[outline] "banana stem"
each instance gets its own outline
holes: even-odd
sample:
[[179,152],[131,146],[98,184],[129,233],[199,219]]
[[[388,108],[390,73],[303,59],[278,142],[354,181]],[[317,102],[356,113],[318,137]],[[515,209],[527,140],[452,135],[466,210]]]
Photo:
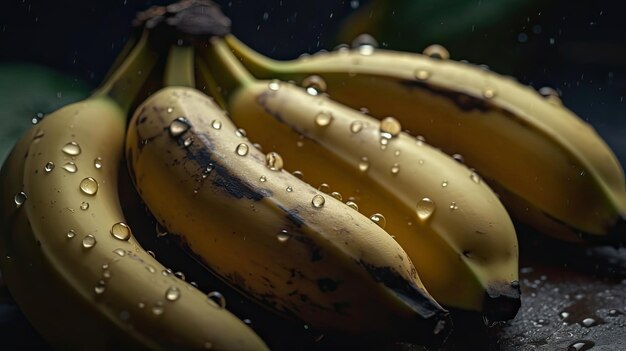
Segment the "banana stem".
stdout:
[[[208,46],[202,50],[204,61],[211,71],[215,73],[207,79],[208,83],[213,82],[217,89],[211,93],[216,93],[223,96],[225,100],[240,87],[251,83],[256,80],[251,74],[241,63],[222,39],[223,38],[214,37],[209,40]],[[211,88],[211,83],[208,87]]]
[[130,53],[119,66],[92,95],[92,97],[98,97],[107,96],[114,100],[125,111],[129,110],[150,72],[156,64],[158,57],[157,53],[152,50],[148,42],[148,32],[146,29],[142,34],[137,44]]
[[211,73],[209,68],[206,63],[202,59],[196,60],[196,64],[199,73],[199,77],[202,81],[205,86],[204,88],[208,89],[208,95],[212,96],[217,104],[223,109],[227,111],[227,104],[222,95],[218,84],[214,77]]
[[195,88],[194,65],[194,48],[191,46],[187,46],[173,45],[170,49],[167,61],[164,80],[165,86],[181,86]]

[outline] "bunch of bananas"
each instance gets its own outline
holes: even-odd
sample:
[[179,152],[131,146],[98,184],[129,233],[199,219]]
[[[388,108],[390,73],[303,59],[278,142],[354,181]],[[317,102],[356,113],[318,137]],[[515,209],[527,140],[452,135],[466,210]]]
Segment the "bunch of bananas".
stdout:
[[369,44],[279,63],[259,55],[228,33],[230,22],[209,1],[181,1],[167,7],[155,7],[137,17],[144,30],[121,56],[108,78],[91,97],[50,114],[21,138],[2,167],[1,187],[3,233],[0,237],[0,267],[10,291],[33,325],[52,345],[64,349],[80,349],[87,343],[102,348],[264,350],[268,348],[251,328],[210,297],[166,268],[136,241],[118,194],[118,179],[124,158],[138,194],[158,223],[200,264],[252,301],[283,317],[329,333],[412,341],[423,344],[440,344],[452,328],[448,309],[472,311],[493,321],[513,319],[520,305],[517,237],[507,211],[519,221],[564,240],[623,241],[625,234],[626,194],[623,171],[612,152],[591,127],[565,108],[554,94],[543,96],[515,81],[465,63],[452,61],[442,47],[429,47],[423,55],[379,50]]

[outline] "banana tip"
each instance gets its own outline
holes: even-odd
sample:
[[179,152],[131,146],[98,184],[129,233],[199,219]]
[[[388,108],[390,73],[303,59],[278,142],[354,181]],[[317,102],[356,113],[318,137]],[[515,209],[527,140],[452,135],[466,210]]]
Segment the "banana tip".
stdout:
[[513,281],[515,282],[492,284],[486,291],[483,301],[483,313],[486,318],[491,321],[504,321],[512,319],[515,317],[521,305],[520,297],[521,293],[519,281]]

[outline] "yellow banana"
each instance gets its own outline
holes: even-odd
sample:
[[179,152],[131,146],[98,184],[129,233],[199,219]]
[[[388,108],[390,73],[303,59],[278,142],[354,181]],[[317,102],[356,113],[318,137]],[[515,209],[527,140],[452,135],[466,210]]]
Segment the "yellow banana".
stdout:
[[154,94],[137,109],[127,133],[127,158],[137,189],[155,217],[172,233],[177,233],[182,243],[214,272],[242,292],[275,312],[304,322],[316,329],[347,334],[382,333],[386,336],[409,337],[425,343],[445,337],[449,325],[447,314],[424,289],[412,264],[401,247],[373,222],[339,201],[318,191],[284,170],[279,159],[261,153],[210,98],[193,88],[193,48],[173,47],[168,65],[167,86]]
[[105,84],[91,98],[67,106],[51,114],[29,131],[19,142],[4,165],[1,174],[2,224],[5,229],[0,237],[0,266],[4,279],[17,303],[35,327],[53,347],[60,349],[164,349],[267,350],[265,344],[241,321],[192,286],[173,276],[137,243],[125,221],[117,191],[117,177],[123,151],[127,110],[157,60],[156,54],[149,48],[145,32],[138,44]]
[[312,74],[321,77],[320,84],[333,99],[355,108],[365,107],[379,120],[390,115],[396,117],[404,127],[450,154],[461,154],[467,165],[476,168],[499,194],[511,213],[520,220],[548,234],[567,240],[577,241],[580,237],[593,240],[624,240],[626,229],[626,194],[623,170],[611,150],[589,125],[563,106],[557,97],[545,98],[532,89],[513,80],[469,64],[449,60],[444,50],[436,50],[431,56],[374,49],[370,44],[354,50],[344,49],[329,53],[321,53],[292,61],[280,62],[263,57],[230,35],[225,40],[247,68],[257,77],[291,80],[308,85]]
[[519,307],[518,250],[515,231],[508,214],[495,195],[476,174],[447,155],[401,131],[401,125],[394,119],[379,121],[333,101],[325,96],[307,93],[304,89],[276,81],[257,81],[249,75],[221,40],[215,38],[205,51],[206,61],[213,75],[201,66],[209,87],[219,86],[226,93],[225,104],[234,123],[248,131],[250,139],[281,155],[290,171],[298,171],[308,183],[318,185],[332,196],[349,201],[349,205],[369,216],[384,227],[408,253],[428,291],[445,306],[482,312],[492,320],[513,319]]

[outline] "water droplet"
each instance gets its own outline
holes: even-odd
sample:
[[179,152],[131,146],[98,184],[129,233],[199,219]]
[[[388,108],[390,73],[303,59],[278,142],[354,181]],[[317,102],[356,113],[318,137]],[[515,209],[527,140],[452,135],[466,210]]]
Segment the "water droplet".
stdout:
[[181,294],[179,288],[175,287],[171,287],[167,289],[165,295],[166,300],[171,301],[175,301],[179,299]]
[[325,202],[325,198],[322,196],[318,194],[315,194],[312,199],[312,203],[313,207],[318,208],[320,208],[324,206]]
[[64,153],[71,156],[76,156],[80,154],[81,153],[81,149],[77,142],[73,141],[72,141],[63,146],[62,149],[63,153]]
[[329,112],[319,112],[315,117],[315,123],[316,125],[321,127],[325,127],[331,124],[333,117],[331,113]]
[[361,158],[361,159],[359,162],[358,167],[361,172],[366,172],[369,168],[369,159],[365,156]]
[[168,235],[168,232],[166,228],[162,226],[161,225],[160,223],[156,222],[155,227],[156,236],[159,238]]
[[17,208],[19,208],[24,204],[27,199],[27,195],[22,191],[21,191],[15,195],[14,198],[14,202]]
[[236,136],[241,138],[245,138],[247,135],[245,130],[241,128],[240,128],[236,130],[235,133]]
[[178,137],[187,131],[190,127],[189,121],[184,117],[178,117],[171,122],[169,126],[169,132],[171,137],[176,138]]
[[185,275],[183,275],[185,274],[179,271],[175,272],[174,274],[177,278],[182,280],[185,281],[186,279]]
[[462,164],[464,164],[465,160],[464,162],[464,157],[462,155],[458,154],[454,154],[452,155],[453,159]]
[[92,196],[96,194],[98,190],[98,185],[97,181],[93,178],[92,177],[88,177],[83,179],[80,183],[80,188],[82,192],[88,195]]
[[280,87],[280,81],[279,81],[275,79],[271,81],[270,81],[268,85],[268,88],[272,91],[278,91]]
[[279,242],[283,243],[289,240],[290,237],[287,231],[283,229],[278,235],[277,233],[277,238]]
[[114,250],[113,249],[113,253],[117,254],[118,256],[123,257],[127,254],[126,253],[123,249],[119,248],[118,248]]
[[64,164],[62,168],[66,171],[70,173],[74,173],[77,172],[77,167],[74,162],[68,162]]
[[380,129],[381,137],[385,139],[390,139],[399,135],[401,131],[401,125],[398,120],[393,117],[386,117],[381,121],[380,125]]
[[433,330],[433,334],[436,335],[438,334],[445,329],[446,323],[444,320],[439,320],[435,326]]
[[164,313],[164,309],[162,305],[162,302],[158,301],[152,308],[152,312],[153,314],[158,316],[163,314]]
[[293,188],[290,186],[289,185],[286,189],[287,192],[293,192]]
[[590,350],[595,344],[594,342],[586,340],[579,340],[581,341],[576,341],[569,346],[567,351],[583,351]]
[[422,223],[426,222],[432,215],[435,211],[436,207],[434,202],[430,199],[426,197],[424,198],[423,198],[417,203],[416,212],[419,219]]
[[374,51],[378,44],[374,37],[368,34],[361,34],[354,39],[351,44],[352,48],[358,49],[359,53],[363,55],[371,55]]
[[51,172],[55,167],[55,164],[52,162],[47,162],[45,166],[44,167],[44,171],[47,173]]
[[237,155],[242,156],[246,156],[248,153],[249,149],[248,145],[244,143],[240,143],[236,148],[236,151]]
[[192,144],[194,140],[193,136],[191,136],[186,138],[185,138],[183,142],[183,146],[186,148],[192,145]]
[[317,95],[326,91],[327,87],[325,80],[321,77],[317,75],[312,75],[307,77],[302,81],[302,85],[310,95]]
[[154,252],[149,250],[147,250],[146,253],[147,253],[154,258],[156,258],[156,256]]
[[470,174],[470,177],[472,181],[478,184],[479,182],[480,184],[480,177],[476,172],[472,171]]
[[100,157],[96,157],[94,161],[94,167],[97,169],[101,169],[102,167],[102,158]]
[[217,129],[215,130],[220,130],[222,127],[222,122],[220,120],[216,119],[214,120],[213,120],[211,124],[212,128]]
[[84,211],[88,210],[90,205],[89,204],[88,202],[82,202],[80,206],[80,209]]
[[423,54],[432,58],[446,60],[450,58],[450,54],[446,48],[438,44],[434,44],[427,47],[423,50]]
[[326,183],[322,183],[318,188],[319,192],[320,191],[328,194],[330,191],[330,186]]
[[172,107],[168,107],[167,109],[167,113],[172,113],[173,112],[173,108]]
[[332,192],[331,195],[333,197],[340,201],[342,201],[342,195],[338,192]]
[[398,157],[400,156],[401,152],[400,150],[396,150],[394,153],[395,156]]
[[69,239],[71,239],[75,237],[76,235],[75,231],[71,229],[66,233],[66,237]]
[[110,232],[112,236],[119,240],[125,241],[129,240],[132,234],[130,227],[126,224],[122,222],[119,222],[112,225]]
[[264,176],[260,176],[259,181],[262,182],[266,182],[267,180],[268,179]]
[[490,88],[486,88],[483,92],[483,97],[487,98],[485,99],[490,99],[495,97],[496,96],[496,92],[494,89]]
[[105,281],[101,280],[95,285],[94,290],[94,292],[99,295],[104,293],[105,291],[106,285]]
[[266,165],[270,170],[275,171],[279,171],[283,169],[283,160],[281,156],[277,153],[275,152],[271,152],[267,154],[266,155]]
[[95,237],[93,235],[89,234],[90,235],[85,236],[82,241],[82,245],[83,247],[88,249],[93,247],[96,245],[97,241]]
[[432,74],[428,71],[424,69],[416,69],[414,75],[415,73],[415,78],[421,81],[425,81],[429,79],[431,75]]
[[394,163],[391,168],[391,172],[393,175],[397,175],[400,171],[400,167],[398,163]]
[[386,225],[386,219],[383,215],[379,213],[376,213],[371,216],[370,215],[370,220],[377,224],[380,227],[384,229]]
[[303,173],[300,171],[297,170],[292,173],[296,178],[301,179],[303,178]]
[[213,163],[209,163],[206,168],[202,171],[202,176],[201,174],[202,179],[206,179],[208,177],[215,167]]
[[360,132],[363,128],[364,125],[362,124],[364,123],[359,120],[354,120],[356,121],[351,122],[350,127],[350,131],[355,134]]
[[443,180],[441,184],[441,186],[445,188],[446,187],[448,186],[448,182],[447,180]]
[[560,95],[558,91],[550,87],[548,87],[546,86],[539,89],[539,94],[546,98],[555,98],[560,101]]
[[360,210],[359,209],[358,206],[355,202],[351,201],[347,201],[346,204],[348,206],[356,211]]
[[583,326],[587,327],[591,327],[597,324],[596,320],[592,318],[586,318],[581,322]]
[[562,312],[559,314],[561,318],[565,319],[569,317],[570,316],[569,312],[564,312],[566,311]]
[[209,299],[216,303],[221,308],[225,308],[226,306],[226,300],[225,298],[220,292],[216,291],[211,291],[207,296]]
[[450,203],[449,207],[451,211],[454,211],[458,209],[458,207],[457,203],[453,201],[453,202]]

